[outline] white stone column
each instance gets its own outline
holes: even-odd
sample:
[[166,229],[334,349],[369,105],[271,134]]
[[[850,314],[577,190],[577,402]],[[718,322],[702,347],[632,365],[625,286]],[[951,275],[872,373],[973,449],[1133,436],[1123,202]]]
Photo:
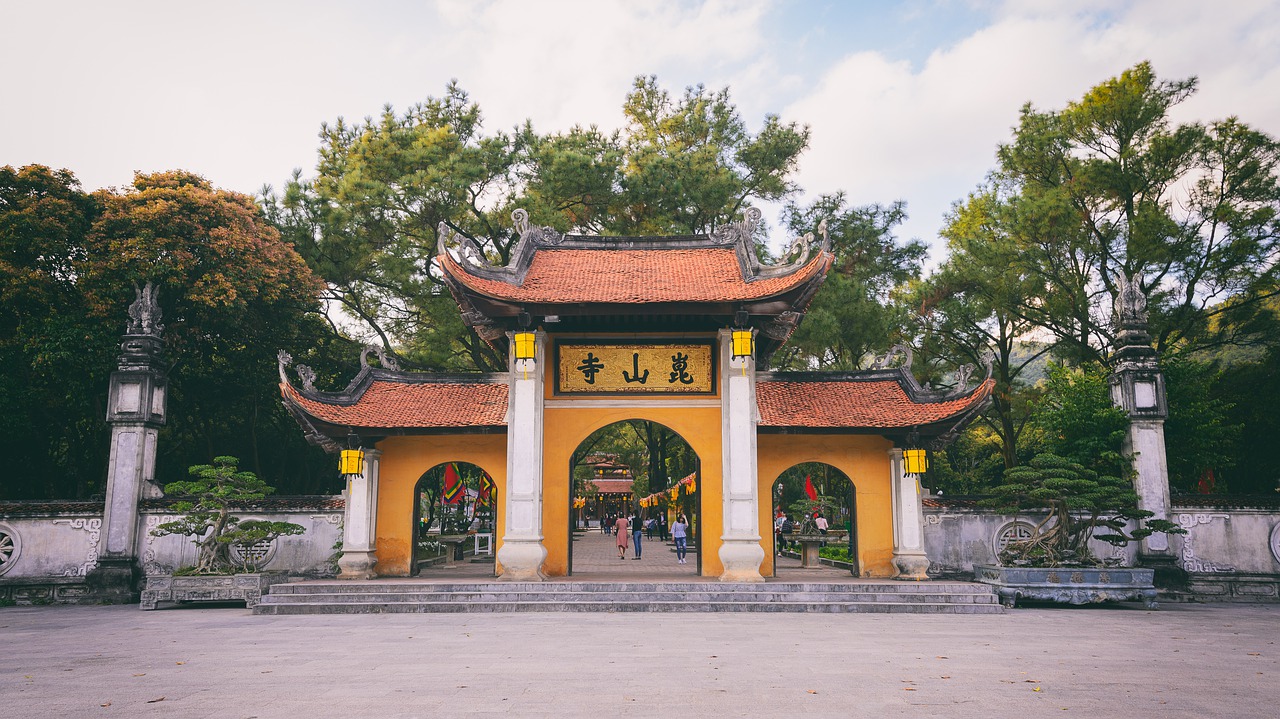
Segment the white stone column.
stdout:
[[757,457],[757,425],[759,420],[756,402],[754,357],[732,359],[732,330],[722,329],[719,333],[722,405],[722,450],[723,532],[719,556],[723,566],[721,581],[764,582],[759,569],[766,555],[760,544]]
[[546,352],[547,340],[545,332],[537,331],[534,360],[514,360],[514,353],[510,354],[507,423],[507,469],[506,490],[503,494],[505,521],[503,543],[496,557],[502,568],[501,579],[513,581],[541,581],[545,579],[542,568],[547,556],[542,533],[544,369],[547,364]]
[[[1158,419],[1132,419],[1122,447],[1125,454],[1131,456],[1136,475],[1133,481],[1140,509],[1152,512],[1151,519],[1168,520],[1171,514],[1171,505],[1163,425],[1165,421]],[[1164,533],[1155,533],[1139,542],[1139,556],[1171,555],[1168,536]]]
[[892,560],[898,572],[895,579],[912,580],[926,580],[929,563],[924,547],[923,520],[922,504],[918,479],[914,475],[908,476],[903,473],[903,451],[897,447],[889,450],[891,473],[894,551]]
[[338,559],[339,573],[338,578],[365,580],[375,578],[374,568],[377,562],[376,551],[376,520],[381,450],[364,449],[364,470],[361,475],[349,477],[345,497],[345,503],[342,556]]
[[138,506],[141,499],[158,497],[159,493],[153,482],[158,432],[157,427],[138,424],[112,424],[109,461],[99,559],[132,560],[137,556],[139,515]]

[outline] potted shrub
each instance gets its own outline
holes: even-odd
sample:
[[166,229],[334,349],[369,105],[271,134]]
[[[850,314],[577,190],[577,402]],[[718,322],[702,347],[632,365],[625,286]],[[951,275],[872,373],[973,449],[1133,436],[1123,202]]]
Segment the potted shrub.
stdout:
[[[154,609],[158,601],[209,601],[244,600],[249,608],[255,606],[271,584],[281,581],[284,577],[259,573],[257,553],[249,550],[254,546],[273,541],[281,536],[302,534],[306,529],[299,524],[261,520],[241,520],[231,514],[232,507],[262,499],[275,490],[251,472],[239,471],[236,457],[219,456],[210,464],[189,467],[193,479],[167,484],[165,493],[184,498],[172,507],[184,517],[159,525],[150,533],[155,536],[178,535],[191,537],[198,550],[195,566],[180,568],[170,575],[149,575],[141,597],[142,609]],[[238,558],[232,555],[232,547],[239,549]]]
[[1152,513],[1137,508],[1138,498],[1127,478],[1099,474],[1077,463],[1052,454],[1040,454],[1024,465],[1005,470],[1005,480],[983,504],[1003,513],[1034,511],[1046,513],[1027,538],[1008,543],[998,554],[999,566],[975,565],[975,580],[994,585],[1004,604],[1012,608],[1019,598],[1043,599],[1078,604],[1141,598],[1149,608],[1156,608],[1153,570],[1121,567],[1118,562],[1097,557],[1088,546],[1091,538],[1119,547],[1159,532],[1179,535],[1185,531],[1167,520],[1151,519]]

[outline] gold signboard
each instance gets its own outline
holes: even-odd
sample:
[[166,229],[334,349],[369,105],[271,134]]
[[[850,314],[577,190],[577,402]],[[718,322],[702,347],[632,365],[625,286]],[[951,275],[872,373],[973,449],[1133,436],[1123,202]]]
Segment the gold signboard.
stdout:
[[712,341],[641,344],[565,341],[557,344],[556,392],[581,394],[656,393],[711,394],[715,392],[714,345]]

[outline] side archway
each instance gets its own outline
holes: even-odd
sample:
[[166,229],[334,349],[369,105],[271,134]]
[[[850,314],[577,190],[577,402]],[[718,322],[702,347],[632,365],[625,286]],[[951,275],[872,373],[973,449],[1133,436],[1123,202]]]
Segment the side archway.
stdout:
[[774,520],[773,549],[774,577],[780,569],[796,567],[800,555],[791,537],[801,533],[830,535],[831,539],[822,546],[822,556],[848,564],[853,575],[859,576],[857,545],[857,493],[854,481],[841,470],[830,464],[815,461],[798,463],[783,471],[773,483],[770,495]]

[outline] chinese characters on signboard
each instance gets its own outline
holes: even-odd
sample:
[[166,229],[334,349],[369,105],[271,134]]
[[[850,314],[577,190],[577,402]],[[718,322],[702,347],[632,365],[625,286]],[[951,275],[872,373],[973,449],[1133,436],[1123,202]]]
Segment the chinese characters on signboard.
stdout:
[[558,346],[557,391],[561,393],[683,393],[714,394],[714,379],[713,346],[710,342],[681,344],[645,344],[563,343]]

